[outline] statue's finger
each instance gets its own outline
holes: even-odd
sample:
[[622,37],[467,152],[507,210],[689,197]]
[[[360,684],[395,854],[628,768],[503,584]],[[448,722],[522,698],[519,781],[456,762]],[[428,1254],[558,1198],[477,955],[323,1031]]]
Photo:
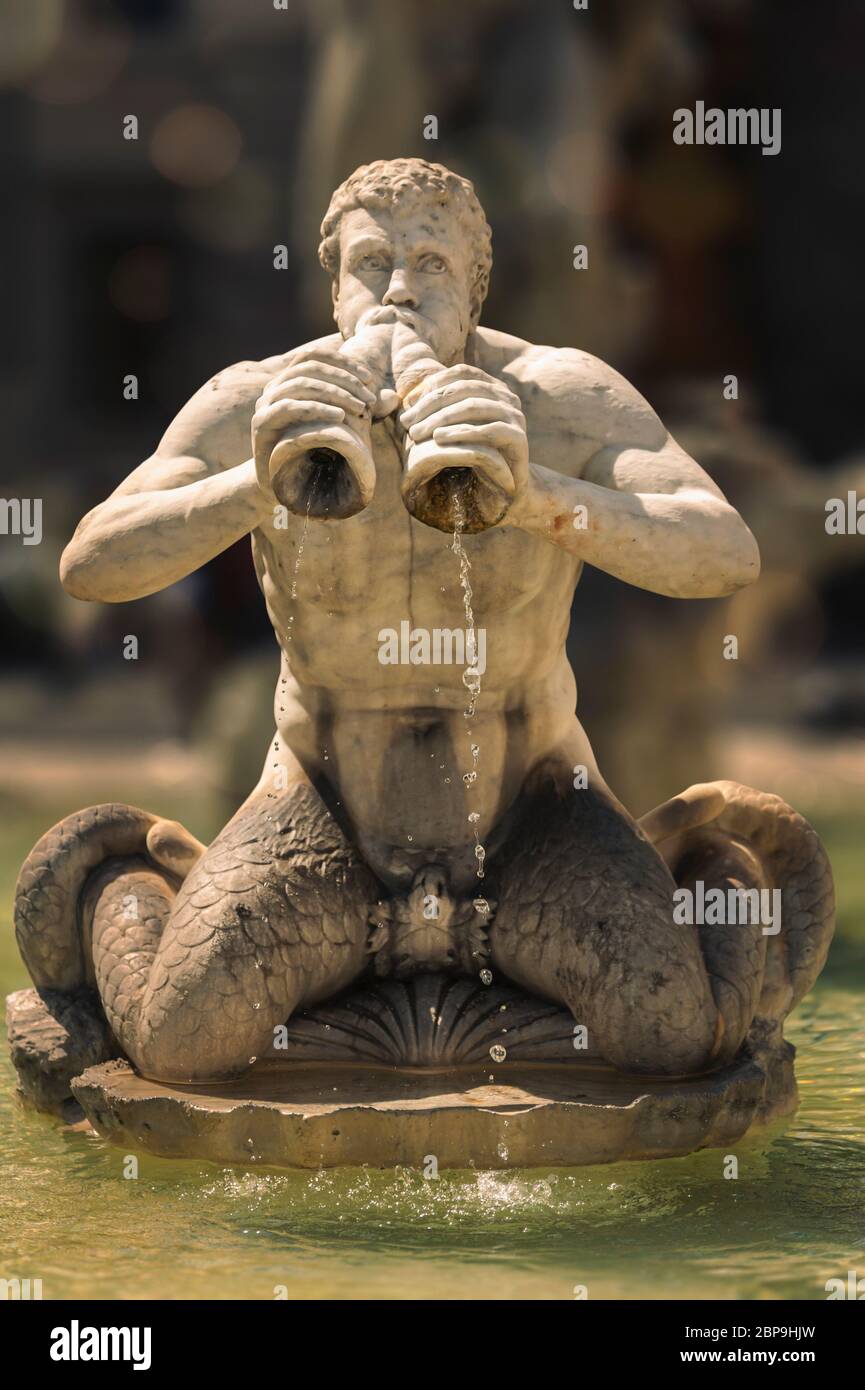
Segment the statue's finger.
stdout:
[[282,383],[267,396],[266,404],[271,405],[284,401],[320,401],[339,408],[356,416],[362,416],[371,406],[342,387],[326,381],[321,381],[311,377],[293,377]]
[[495,383],[481,383],[474,379],[461,379],[452,383],[432,389],[427,389],[413,405],[402,412],[401,421],[405,428],[409,428],[443,406],[465,399],[484,396],[497,401],[506,406],[519,408],[519,402],[513,393]]
[[434,432],[432,437],[435,443],[444,447],[462,444],[469,446],[482,445],[499,450],[509,462],[525,451],[525,434],[515,426],[511,426],[501,422],[491,422],[483,424],[463,424],[438,428]]
[[318,421],[328,424],[339,424],[345,419],[345,413],[342,408],[317,401],[308,402],[291,400],[264,407],[257,411],[254,420],[254,427],[257,433],[279,430],[292,424]]
[[418,443],[432,437],[437,429],[462,424],[478,424],[503,420],[507,424],[517,426],[521,425],[521,417],[498,401],[481,398],[470,398],[439,410],[432,415],[409,428],[409,435],[413,442]]
[[375,393],[368,388],[355,373],[345,367],[326,362],[314,361],[305,361],[297,363],[274,377],[262,393],[264,397],[278,393],[283,385],[300,379],[307,380],[311,378],[327,382],[340,387],[371,405],[375,399]]
[[368,389],[375,386],[375,375],[360,361],[350,360],[338,350],[321,347],[291,355],[282,369],[274,375],[273,381],[277,381],[297,367],[319,365],[345,371],[356,377],[360,385]]

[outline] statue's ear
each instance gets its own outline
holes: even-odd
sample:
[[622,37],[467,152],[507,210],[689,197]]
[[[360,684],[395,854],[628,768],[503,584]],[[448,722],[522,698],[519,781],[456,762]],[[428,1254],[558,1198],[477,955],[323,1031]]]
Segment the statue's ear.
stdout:
[[333,315],[335,321],[337,319],[339,292],[338,277],[334,276],[331,282],[331,295],[333,307]]

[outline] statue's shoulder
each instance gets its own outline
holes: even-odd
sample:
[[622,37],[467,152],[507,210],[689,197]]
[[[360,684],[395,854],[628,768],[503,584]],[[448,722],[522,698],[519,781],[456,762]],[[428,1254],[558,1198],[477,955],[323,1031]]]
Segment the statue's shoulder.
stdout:
[[512,335],[485,328],[477,328],[475,335],[476,341],[475,358],[477,365],[495,375],[513,378],[552,398],[567,398],[580,399],[603,393],[609,393],[622,400],[642,400],[635,387],[609,364],[581,349],[532,343]]
[[[157,452],[205,458],[215,470],[231,467],[248,456],[250,423],[258,399],[270,380],[286,365],[292,350],[259,360],[242,360],[231,364],[215,373],[192,395],[173,420],[162,440]],[[304,346],[339,345],[341,339],[337,333]]]
[[344,341],[340,333],[334,332],[302,344],[298,344],[282,353],[269,357],[253,364],[243,363],[236,364],[238,368],[245,367],[252,365],[264,374],[266,381],[275,375],[287,365],[290,357],[294,354],[300,352],[308,353],[318,348],[325,348],[329,350],[336,350],[344,345]]
[[543,423],[545,433],[562,432],[572,439],[577,434],[590,442],[608,442],[612,436],[658,448],[664,432],[656,413],[637,389],[617,370],[588,352],[576,348],[534,344],[494,330],[477,329],[476,364],[507,382],[521,397],[529,425]]
[[287,363],[292,354],[300,350],[308,351],[320,347],[334,348],[341,346],[342,338],[337,332],[263,359],[238,361],[218,371],[201,387],[192,400],[206,402],[210,399],[213,407],[221,412],[235,404],[239,407],[253,406],[266,385]]

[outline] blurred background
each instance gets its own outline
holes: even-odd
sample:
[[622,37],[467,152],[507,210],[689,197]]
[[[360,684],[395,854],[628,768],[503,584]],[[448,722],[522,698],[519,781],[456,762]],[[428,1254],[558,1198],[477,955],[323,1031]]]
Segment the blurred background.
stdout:
[[[865,796],[865,668],[860,617],[865,541],[825,534],[825,500],[864,488],[861,372],[863,179],[865,10],[853,0],[593,0],[586,13],[555,0],[289,0],[6,0],[0,49],[0,160],[6,207],[0,230],[5,305],[2,336],[3,496],[43,498],[43,543],[0,537],[0,796],[4,813],[3,890],[35,837],[61,816],[97,799],[130,800],[181,819],[207,840],[256,781],[270,734],[277,654],[244,541],[168,592],[120,607],[82,605],[62,594],[58,558],[77,521],[151,451],[176,411],[211,374],[231,362],[278,353],[330,330],[329,286],[317,262],[318,227],[333,187],[363,161],[414,153],[446,164],[473,179],[494,231],[494,269],[484,323],[537,341],[578,346],[602,357],[632,380],[743,513],[762,545],[762,581],[729,601],[679,603],[636,591],[588,570],[577,593],[570,643],[585,723],[608,781],[636,815],[692,782],[728,776],[779,792],[812,817],[829,845],[842,886],[842,935],[852,948],[865,903],[859,851]],[[782,108],[782,148],[674,146],[671,112],[701,99],[709,106]],[[123,660],[124,635],[139,636],[139,660]],[[589,246],[589,269],[571,268],[575,244]],[[739,636],[739,660],[723,659],[726,633]],[[425,116],[437,116],[438,140],[423,139]],[[126,116],[137,116],[138,140],[122,138]],[[738,400],[724,399],[726,375],[738,377]],[[126,376],[138,377],[138,399],[124,399]],[[274,246],[287,247],[286,269],[274,270]]]

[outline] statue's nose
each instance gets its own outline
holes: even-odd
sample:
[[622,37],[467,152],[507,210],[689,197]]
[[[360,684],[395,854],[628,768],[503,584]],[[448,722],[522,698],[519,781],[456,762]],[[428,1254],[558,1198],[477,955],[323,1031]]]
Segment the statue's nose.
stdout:
[[385,305],[391,305],[412,308],[418,308],[418,296],[409,282],[404,270],[400,269],[394,269],[389,285],[382,302]]

